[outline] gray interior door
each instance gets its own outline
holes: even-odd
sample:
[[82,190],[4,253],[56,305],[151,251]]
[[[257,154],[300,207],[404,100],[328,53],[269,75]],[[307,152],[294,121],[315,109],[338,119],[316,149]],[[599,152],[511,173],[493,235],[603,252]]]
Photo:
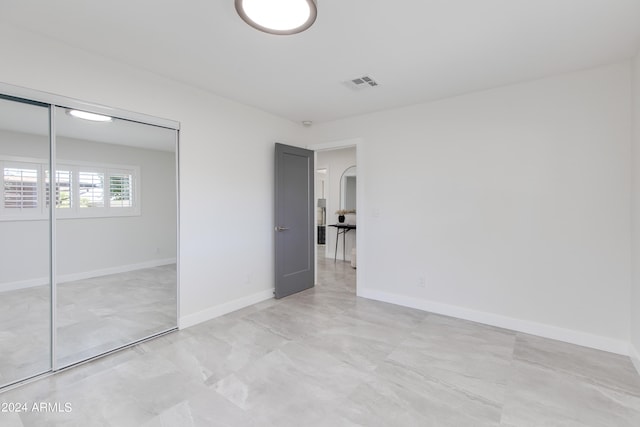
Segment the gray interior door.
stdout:
[[314,164],[313,151],[277,143],[275,149],[275,298],[281,298],[311,288],[314,284],[314,277],[313,190]]

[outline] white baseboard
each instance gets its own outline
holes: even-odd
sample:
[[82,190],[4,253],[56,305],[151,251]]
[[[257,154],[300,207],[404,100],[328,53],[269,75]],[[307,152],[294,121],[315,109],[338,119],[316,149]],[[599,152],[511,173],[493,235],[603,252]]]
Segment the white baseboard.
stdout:
[[[82,280],[109,275],[114,274],[124,273],[137,270],[162,266],[176,263],[176,258],[163,259],[147,261],[140,263],[125,265],[90,271],[62,275],[58,276],[57,284],[74,281]],[[0,283],[0,292],[10,291],[45,285],[49,284],[49,277],[42,277],[28,280]]]
[[[538,336],[623,355],[630,355],[629,343],[625,341],[535,322],[465,308],[432,301],[369,289],[358,289],[358,296],[365,298],[394,304],[480,323]],[[640,358],[637,366],[640,366]]]
[[241,309],[266,300],[270,299],[274,297],[274,293],[273,289],[270,289],[262,291],[237,299],[188,315],[180,317],[179,322],[179,329],[184,329],[195,325],[224,315]]
[[148,268],[158,267],[166,265],[175,264],[176,262],[176,258],[172,258],[168,259],[162,259],[147,261],[141,263],[119,266],[109,268],[77,273],[68,274],[59,276],[57,283],[62,283],[79,280],[83,280],[95,277],[99,277],[114,274],[124,273],[137,270]]
[[630,343],[629,346],[629,355],[632,361],[637,372],[640,374],[640,354],[634,345]]
[[23,289],[45,285],[49,285],[49,278],[34,278],[36,279],[31,279],[19,281],[8,282],[0,284],[0,292],[4,292],[18,290]]

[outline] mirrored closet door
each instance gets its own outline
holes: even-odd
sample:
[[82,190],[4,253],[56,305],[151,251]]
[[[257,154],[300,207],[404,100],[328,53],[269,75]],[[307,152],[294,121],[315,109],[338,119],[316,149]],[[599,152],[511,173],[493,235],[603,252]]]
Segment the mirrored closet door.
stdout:
[[0,95],[0,166],[3,182],[0,188],[0,387],[38,375],[51,370],[51,321],[50,244],[49,195],[46,178],[49,167],[49,107],[45,105]]
[[70,108],[56,107],[56,125],[55,158],[57,195],[55,232],[56,238],[56,367],[64,367],[173,328],[177,325],[176,310],[176,235],[176,130],[169,129],[108,116],[99,116]]
[[178,187],[177,183],[178,123],[139,114],[120,111],[0,83],[0,168],[4,176],[0,191],[0,389],[38,375],[58,370],[177,328],[177,307]]

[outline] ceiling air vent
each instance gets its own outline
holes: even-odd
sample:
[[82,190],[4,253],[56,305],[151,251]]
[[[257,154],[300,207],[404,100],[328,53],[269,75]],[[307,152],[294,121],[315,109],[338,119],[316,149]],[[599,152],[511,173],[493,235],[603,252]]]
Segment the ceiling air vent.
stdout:
[[371,88],[376,87],[379,85],[371,76],[364,76],[356,78],[343,82],[349,87],[355,90],[359,90]]

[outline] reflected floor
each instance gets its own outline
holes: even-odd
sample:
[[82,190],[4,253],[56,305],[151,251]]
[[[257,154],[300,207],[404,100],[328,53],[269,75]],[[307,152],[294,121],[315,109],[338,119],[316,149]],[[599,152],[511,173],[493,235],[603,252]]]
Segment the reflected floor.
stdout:
[[[57,360],[59,366],[69,365],[176,326],[176,266],[174,264],[58,284],[57,300]],[[50,367],[49,286],[40,286],[1,293],[0,304],[0,384],[48,371]]]
[[22,427],[47,425],[72,426],[442,426],[640,426],[640,379],[628,358],[493,327],[355,297],[355,271],[346,263],[320,259],[319,286],[281,300],[271,300],[151,341],[1,394],[0,402],[70,402],[71,413],[0,413],[0,425]]

